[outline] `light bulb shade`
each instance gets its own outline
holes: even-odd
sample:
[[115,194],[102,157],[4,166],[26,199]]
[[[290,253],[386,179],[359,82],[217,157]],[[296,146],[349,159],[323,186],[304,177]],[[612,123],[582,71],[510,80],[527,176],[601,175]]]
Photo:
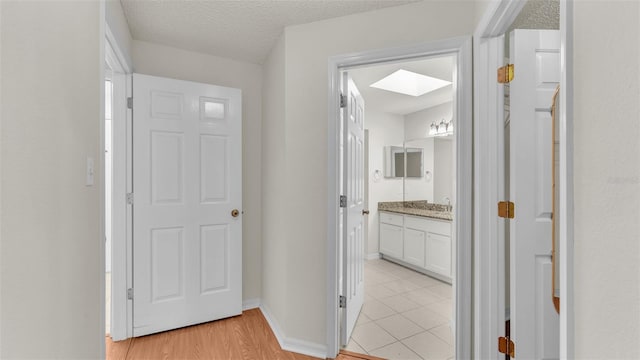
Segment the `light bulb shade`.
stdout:
[[432,122],[430,126],[429,133],[429,135],[436,135],[437,133],[437,128],[436,124]]
[[440,134],[445,134],[447,130],[446,128],[446,124],[445,123],[443,118],[437,128],[437,133]]

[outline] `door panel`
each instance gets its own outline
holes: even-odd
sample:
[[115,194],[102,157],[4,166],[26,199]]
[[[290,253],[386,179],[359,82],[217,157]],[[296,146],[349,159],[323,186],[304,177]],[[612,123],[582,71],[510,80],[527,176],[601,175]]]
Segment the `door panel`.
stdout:
[[427,268],[430,270],[442,275],[449,277],[451,276],[451,237],[433,233],[427,233],[426,251],[427,263]]
[[416,266],[425,267],[425,249],[426,233],[422,231],[405,228],[404,231],[404,257],[400,258]]
[[346,346],[348,342],[362,307],[364,299],[364,223],[363,219],[364,201],[364,101],[358,90],[348,74],[344,72],[343,79],[343,92],[347,100],[347,106],[343,109],[344,129],[344,142],[345,148],[343,164],[344,184],[343,194],[347,197],[347,206],[344,210],[343,237],[343,272],[342,295],[346,297],[347,304],[342,317],[342,344]]
[[231,217],[231,210],[241,208],[241,90],[189,82],[134,74],[133,157],[134,225],[133,248],[133,335],[139,336],[241,314],[242,292],[242,217]]
[[515,66],[515,76],[510,85],[510,200],[515,203],[515,216],[510,222],[510,303],[511,337],[515,343],[516,357],[526,359],[557,359],[559,355],[559,318],[552,301],[551,241],[552,191],[552,135],[550,110],[553,94],[559,81],[559,32],[551,30],[515,30],[510,37],[510,58]]
[[380,248],[380,252],[386,255],[389,255],[401,259],[403,258],[403,228],[399,226],[392,225],[381,223],[379,228]]

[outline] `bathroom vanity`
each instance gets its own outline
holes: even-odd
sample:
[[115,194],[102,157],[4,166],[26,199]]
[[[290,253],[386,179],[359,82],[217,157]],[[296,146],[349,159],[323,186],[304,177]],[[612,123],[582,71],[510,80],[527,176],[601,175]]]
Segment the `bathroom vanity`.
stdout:
[[425,201],[409,201],[407,202],[380,202],[378,206],[379,214],[379,250],[383,258],[398,263],[451,284],[452,274],[452,213],[445,205],[429,204]]

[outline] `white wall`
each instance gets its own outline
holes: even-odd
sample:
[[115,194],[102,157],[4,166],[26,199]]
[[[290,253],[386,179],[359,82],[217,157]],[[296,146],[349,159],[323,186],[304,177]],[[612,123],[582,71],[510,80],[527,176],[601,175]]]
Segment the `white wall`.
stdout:
[[[436,139],[436,142],[432,143],[431,148],[431,158],[425,164],[425,170],[432,170],[432,181],[428,184],[431,189],[428,201],[438,203],[443,203],[443,199],[446,195],[453,201],[453,195],[452,190],[454,181],[453,172],[452,142],[448,141],[449,145],[449,149],[442,145],[442,139]],[[405,116],[405,137],[407,140],[424,138],[428,134],[430,126],[432,122],[439,122],[443,119],[448,122],[453,117],[453,102],[447,102],[439,105],[412,113]],[[458,122],[454,121],[454,125]]]
[[282,255],[287,256],[289,251],[284,237],[280,236],[279,231],[286,226],[288,215],[281,196],[286,190],[287,165],[286,160],[287,141],[285,134],[285,39],[283,35],[271,51],[263,66],[263,85],[262,168],[262,239],[263,243],[262,274],[262,299],[268,310],[277,319],[283,319],[286,313],[286,303],[278,301],[280,294],[285,293],[287,288],[287,263],[279,260]]
[[448,197],[453,204],[454,196],[454,191],[453,187],[454,181],[453,174],[454,176],[453,139],[434,138],[434,160],[433,185],[434,203],[446,204],[448,203],[443,198]]
[[242,89],[243,128],[242,132],[243,210],[243,300],[254,299],[261,297],[262,242],[261,237],[262,224],[261,213],[261,176],[262,86],[262,69],[259,65],[207,55],[140,41],[134,41],[132,48],[134,71],[139,73],[237,88]]
[[[99,2],[2,2],[0,6],[1,79],[0,118],[1,213],[0,224],[0,316],[1,320],[0,358],[93,359],[104,357],[104,320],[102,304],[104,299],[104,243],[101,214],[102,201],[100,181],[102,175],[102,148],[100,143],[102,116],[104,49],[104,5]],[[95,159],[95,186],[85,187],[86,159],[89,155]]]
[[636,1],[574,1],[574,89],[574,123],[575,267],[575,358],[640,359],[640,250],[640,60],[640,3]]
[[[405,136],[406,140],[420,139],[428,136],[429,128],[433,121],[440,122],[443,118],[446,122],[453,118],[453,102],[447,102],[442,104],[422,110],[409,114],[405,115]],[[454,126],[457,124],[454,121]]]
[[268,300],[268,305],[285,304],[286,313],[276,315],[285,334],[319,345],[326,344],[327,226],[327,112],[328,56],[417,43],[472,34],[474,24],[474,7],[472,2],[454,1],[426,1],[396,7],[285,28],[285,95],[284,129],[279,133],[268,134],[286,141],[285,173],[281,179],[286,185],[264,190],[276,192],[271,196],[281,199],[281,205],[265,204],[263,212],[281,212],[277,216],[286,217],[287,223],[275,225],[270,234],[265,234],[265,243],[278,236],[286,245],[289,253],[272,254],[270,261],[283,263],[287,273],[284,278],[278,272],[264,274],[265,278],[286,282],[286,289]]
[[[378,222],[379,218],[378,207],[378,202],[393,201],[403,201],[403,185],[402,178],[384,178],[384,146],[403,146],[404,136],[404,120],[403,116],[399,115],[383,113],[377,111],[369,110],[365,107],[365,126],[369,131],[369,210],[368,245],[366,250],[366,254],[374,254],[378,252],[379,242],[379,232]],[[376,170],[379,170],[381,174],[380,179],[376,182],[373,175]]]

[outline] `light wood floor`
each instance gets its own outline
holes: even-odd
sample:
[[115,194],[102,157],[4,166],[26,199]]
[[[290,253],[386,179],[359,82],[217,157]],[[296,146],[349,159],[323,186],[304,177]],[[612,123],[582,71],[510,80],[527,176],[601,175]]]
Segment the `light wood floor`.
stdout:
[[[266,320],[259,309],[246,310],[241,316],[212,322],[118,342],[112,342],[110,336],[106,338],[106,360],[170,359],[210,359],[256,360],[260,359],[287,360],[311,360],[316,358],[282,350],[277,341]],[[361,357],[357,354],[349,353],[341,353],[336,360],[377,359],[369,357]]]

